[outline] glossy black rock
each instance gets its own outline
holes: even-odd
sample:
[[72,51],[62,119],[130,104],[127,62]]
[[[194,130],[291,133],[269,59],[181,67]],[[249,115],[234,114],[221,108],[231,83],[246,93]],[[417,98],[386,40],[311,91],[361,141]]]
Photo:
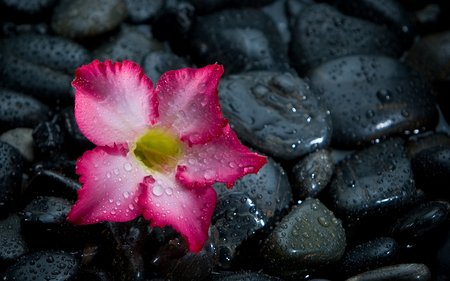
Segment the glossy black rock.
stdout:
[[264,270],[277,275],[286,276],[305,274],[321,266],[338,261],[344,253],[346,245],[344,230],[341,221],[317,199],[307,199],[299,205],[294,205],[289,213],[275,228],[266,240],[261,251],[264,261]]
[[333,159],[330,152],[325,149],[320,149],[306,156],[293,167],[292,174],[292,179],[294,190],[294,192],[298,198],[303,200],[309,197],[316,197],[327,185],[331,179],[334,169]]
[[0,91],[0,132],[3,132],[12,128],[20,127],[33,128],[39,123],[47,121],[50,117],[50,111],[49,107],[32,97],[10,90],[1,88]]
[[380,237],[355,247],[347,252],[337,264],[336,267],[344,279],[362,272],[393,264],[398,256],[399,246],[395,240],[389,237]]
[[0,141],[0,219],[6,217],[7,213],[11,208],[15,206],[18,201],[20,197],[21,188],[22,180],[22,169],[23,163],[19,152],[14,147],[7,143]]
[[349,149],[396,134],[401,135],[415,134],[432,129],[437,125],[438,115],[435,104],[434,94],[428,81],[418,72],[402,64],[395,59],[381,56],[350,56],[333,60],[323,64],[308,74],[311,83],[311,87],[317,91],[331,112],[333,127],[332,146]]
[[388,266],[373,270],[365,272],[347,279],[346,281],[388,281],[392,280],[403,281],[412,281],[416,280],[425,281],[431,280],[431,273],[429,269],[426,265],[422,264],[397,264],[399,265]]
[[403,140],[399,138],[392,138],[359,151],[339,163],[336,168],[335,175],[328,190],[328,196],[331,202],[330,208],[336,211],[345,220],[354,220],[369,216],[388,214],[391,212],[396,212],[407,206],[415,203],[418,196],[414,183],[411,167]]
[[73,256],[64,252],[46,251],[41,252],[37,252],[23,257],[15,264],[7,270],[4,276],[4,280],[47,280],[62,281],[69,280],[75,276],[79,268],[79,261]]
[[401,45],[398,38],[387,29],[371,22],[345,15],[327,4],[316,4],[306,8],[299,14],[292,32],[292,39],[290,51],[290,56],[295,68],[301,77],[309,70],[325,62],[338,57],[361,54],[362,55],[376,55],[398,57],[401,53]]
[[292,160],[320,148],[327,147],[331,139],[331,119],[326,108],[322,106],[316,95],[303,80],[287,72],[283,73],[264,71],[256,71],[243,74],[231,75],[221,80],[218,88],[221,107],[224,117],[229,119],[232,128],[241,140],[277,159]]
[[156,52],[151,52],[146,55],[143,60],[142,67],[145,73],[155,85],[158,81],[161,76],[166,72],[172,70],[186,68],[191,66],[186,59],[168,51],[154,51]]
[[20,218],[17,214],[13,214],[8,217],[0,222],[0,239],[2,247],[0,249],[0,260],[2,264],[0,266],[0,270],[4,272],[3,263],[5,263],[5,266],[13,262],[28,252],[28,247],[21,234]]
[[236,73],[253,70],[262,70],[283,71],[288,70],[287,60],[285,55],[286,51],[279,33],[271,18],[261,11],[249,9],[235,10],[230,9],[207,15],[203,17],[199,17],[194,25],[188,42],[189,42],[194,62],[198,65],[202,65],[211,64],[217,62],[224,65],[225,74]]

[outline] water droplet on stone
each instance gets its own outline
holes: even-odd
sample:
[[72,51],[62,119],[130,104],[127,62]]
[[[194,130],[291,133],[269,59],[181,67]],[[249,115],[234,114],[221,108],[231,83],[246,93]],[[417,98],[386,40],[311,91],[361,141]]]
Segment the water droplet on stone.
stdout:
[[317,219],[320,224],[325,227],[328,227],[330,224],[328,220],[324,217],[318,217],[318,219]]

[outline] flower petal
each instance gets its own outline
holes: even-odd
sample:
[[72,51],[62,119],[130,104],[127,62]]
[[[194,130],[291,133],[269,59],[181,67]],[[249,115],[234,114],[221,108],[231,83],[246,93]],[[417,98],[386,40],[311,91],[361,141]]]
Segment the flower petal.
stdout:
[[214,210],[217,198],[215,190],[210,186],[197,187],[191,190],[185,187],[175,179],[175,173],[167,175],[158,174],[154,180],[141,184],[144,188],[142,195],[139,198],[139,205],[141,206],[144,217],[151,222],[152,227],[156,226],[163,227],[166,225],[170,225],[176,230],[183,235],[190,251],[197,253],[203,248],[208,236],[208,230],[212,214]]
[[143,167],[136,162],[133,157],[126,156],[126,151],[115,146],[114,148],[104,147],[98,147],[93,150],[85,152],[83,156],[78,159],[76,172],[81,175],[80,182],[84,184],[78,192],[78,200],[69,212],[67,220],[78,225],[92,224],[101,221],[128,221],[133,219],[141,214],[141,210],[137,204],[138,198],[142,191],[141,183],[145,175]]
[[71,84],[76,88],[75,105],[75,116],[80,130],[90,141],[99,146],[114,146],[114,142],[121,145],[134,139],[148,128],[149,123],[154,124],[158,115],[156,98],[151,80],[145,76],[142,69],[132,62],[128,61],[113,63],[109,61],[102,63],[97,60],[76,70],[76,78]]
[[266,157],[253,153],[246,147],[241,144],[236,135],[227,124],[223,129],[223,133],[217,138],[205,144],[194,145],[188,148],[183,158],[178,161],[178,165],[177,178],[187,186],[192,187],[196,185],[210,185],[216,182],[223,182],[227,183],[227,187],[231,187],[237,179],[247,174],[253,173],[257,173],[261,167],[267,163]]
[[218,136],[222,133],[222,128],[227,124],[227,120],[221,117],[220,105],[217,92],[217,88],[220,78],[223,73],[223,67],[216,64],[197,69],[187,68],[179,70],[166,72],[159,80],[156,89],[160,115],[159,120],[162,126],[170,126],[179,133],[182,141],[187,140],[190,145],[200,143],[204,143]]

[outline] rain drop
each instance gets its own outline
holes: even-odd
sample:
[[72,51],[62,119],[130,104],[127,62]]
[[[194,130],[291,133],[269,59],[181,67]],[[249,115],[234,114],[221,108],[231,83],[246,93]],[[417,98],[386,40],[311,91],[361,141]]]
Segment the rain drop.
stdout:
[[119,174],[119,169],[116,168],[113,170],[116,175]]
[[111,178],[111,173],[109,172],[106,173],[107,178]]
[[236,168],[237,167],[236,163],[232,161],[232,162],[229,163],[229,166],[232,168]]
[[318,217],[317,221],[318,219],[318,221],[322,226],[326,227],[330,226],[330,224],[328,220],[324,217]]
[[206,180],[210,180],[214,178],[216,175],[216,171],[213,169],[209,169],[205,171],[205,173],[204,177]]
[[163,195],[164,191],[164,188],[163,187],[159,185],[156,185],[154,186],[152,191],[155,196],[159,196]]
[[129,192],[125,191],[123,194],[124,198],[129,198],[130,195]]
[[124,169],[127,171],[131,171],[132,167],[132,165],[128,162],[127,161],[124,165]]
[[173,193],[173,191],[171,187],[169,187],[165,189],[165,193],[168,195],[172,195]]

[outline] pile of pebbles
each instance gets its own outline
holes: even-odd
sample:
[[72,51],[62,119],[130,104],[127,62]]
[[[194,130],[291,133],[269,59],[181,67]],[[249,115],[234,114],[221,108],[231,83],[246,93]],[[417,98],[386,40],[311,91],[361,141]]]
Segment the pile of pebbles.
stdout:
[[[383,0],[257,0],[0,0],[0,276],[2,280],[301,280],[450,280],[450,139],[448,122],[450,118],[450,26],[445,19],[450,15],[450,4],[444,0]],[[74,90],[71,86],[75,69],[94,60],[131,60],[140,65],[154,83],[168,70],[190,67],[200,67],[217,62],[224,65],[225,73],[219,84],[219,96],[223,114],[244,144],[268,156],[269,163],[256,174],[248,175],[237,181],[233,189],[216,183],[218,202],[212,218],[208,240],[200,254],[189,253],[182,237],[170,227],[153,228],[141,217],[125,223],[103,222],[95,225],[75,226],[65,220],[81,186],[75,173],[76,159],[94,146],[80,133],[74,118]]]

